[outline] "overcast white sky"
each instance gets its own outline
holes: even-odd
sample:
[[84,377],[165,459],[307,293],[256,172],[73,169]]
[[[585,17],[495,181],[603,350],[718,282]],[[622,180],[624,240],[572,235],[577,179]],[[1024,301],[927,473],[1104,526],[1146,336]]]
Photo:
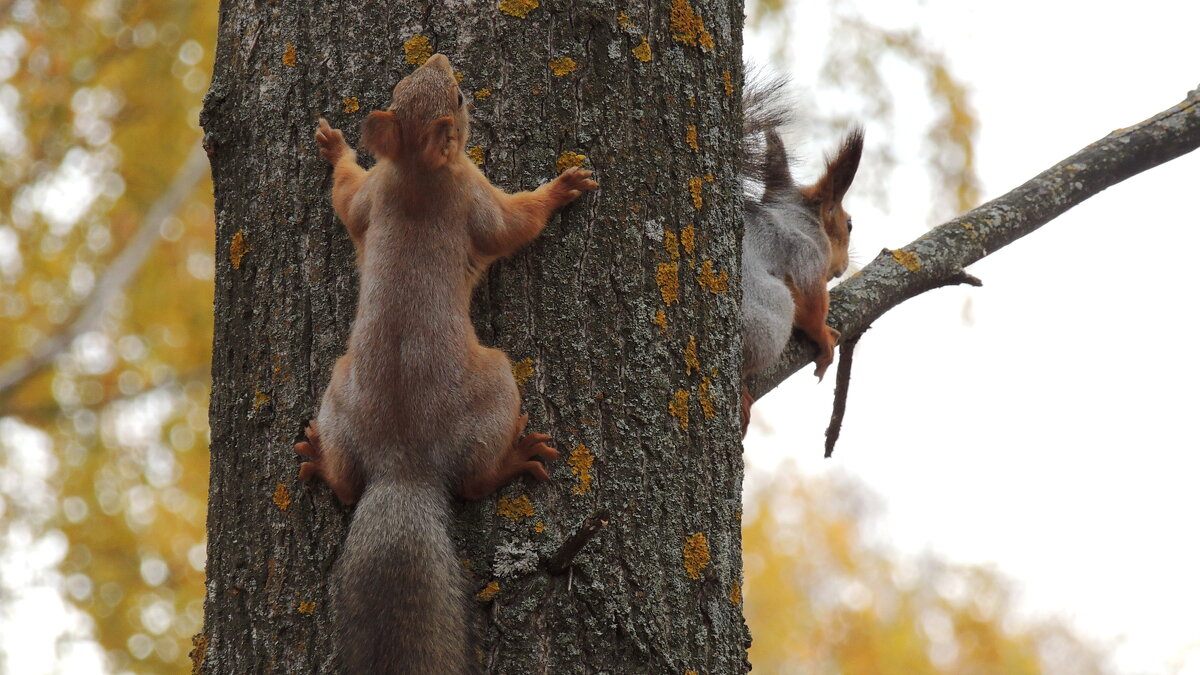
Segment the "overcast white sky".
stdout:
[[[984,288],[935,290],[888,313],[859,343],[845,427],[833,460],[820,458],[833,388],[831,378],[820,386],[805,372],[759,402],[745,448],[752,469],[765,469],[793,457],[805,472],[845,472],[864,481],[886,503],[885,534],[902,552],[933,551],[956,562],[992,564],[1018,583],[1026,616],[1054,615],[1070,619],[1081,632],[1115,648],[1116,663],[1124,673],[1200,673],[1200,488],[1200,443],[1195,428],[1200,335],[1193,256],[1200,248],[1200,154],[1193,154],[1119,184],[972,268]],[[863,15],[892,26],[917,25],[948,56],[955,74],[970,84],[982,126],[978,163],[988,200],[1005,192],[1115,128],[1128,126],[1178,102],[1200,84],[1200,3],[1149,0],[1111,10],[1095,3],[1018,0],[1001,3],[933,1],[858,3]],[[849,196],[858,259],[866,263],[883,247],[901,247],[924,231],[929,187],[921,174],[917,139],[897,138],[903,166],[889,187],[894,209],[884,215]],[[802,83],[813,76],[794,65],[791,74]],[[962,320],[967,298],[973,323]]]

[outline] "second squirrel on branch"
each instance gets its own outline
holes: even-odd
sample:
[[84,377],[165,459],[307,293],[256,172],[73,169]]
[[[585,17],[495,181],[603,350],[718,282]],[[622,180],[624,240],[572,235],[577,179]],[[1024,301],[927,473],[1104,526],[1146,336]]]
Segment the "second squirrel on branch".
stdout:
[[[857,172],[863,148],[863,130],[854,126],[843,139],[838,150],[827,158],[822,176],[812,185],[796,185],[791,175],[787,150],[778,132],[790,117],[780,97],[783,80],[749,82],[744,93],[744,175],[751,181],[760,181],[764,190],[760,197],[746,194],[742,268],[743,378],[766,370],[778,360],[794,329],[798,329],[819,347],[814,373],[821,379],[833,359],[833,349],[841,335],[826,324],[829,305],[828,282],[844,274],[849,264],[849,238],[853,223],[841,203]],[[742,399],[742,431],[745,435],[753,400],[743,386]]]
[[362,125],[362,142],[378,161],[370,171],[363,170],[341,133],[321,118],[315,135],[321,154],[333,167],[332,206],[354,242],[361,286],[347,353],[337,361],[318,413],[295,450],[306,458],[300,469],[300,479],[323,478],[342,503],[358,505],[331,578],[342,673],[461,675],[478,669],[469,645],[468,604],[464,578],[450,533],[452,494],[472,500],[485,497],[520,474],[549,479],[542,462],[559,456],[542,433],[523,434],[527,420],[507,355],[479,343],[468,313],[472,290],[491,262],[510,254],[539,235],[553,212],[599,186],[585,169],[572,168],[533,191],[508,194],[494,187],[465,153],[469,121],[467,107],[447,57],[437,53],[396,85],[389,110],[371,112]]

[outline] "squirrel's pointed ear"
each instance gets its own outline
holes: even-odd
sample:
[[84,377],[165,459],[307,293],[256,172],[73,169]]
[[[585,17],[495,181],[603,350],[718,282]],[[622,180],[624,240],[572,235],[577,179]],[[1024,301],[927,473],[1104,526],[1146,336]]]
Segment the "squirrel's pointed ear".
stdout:
[[832,204],[841,202],[854,179],[860,162],[864,143],[863,128],[855,126],[845,137],[837,153],[826,160],[826,171],[812,189],[812,196],[824,203]]
[[764,132],[765,140],[765,155],[763,165],[763,182],[766,193],[784,192],[793,187],[793,183],[788,162],[787,151],[781,139],[774,128],[769,128]]
[[428,169],[437,170],[448,164],[456,145],[454,117],[445,116],[431,121],[421,139],[420,150],[421,161]]
[[383,111],[372,111],[362,125],[362,140],[365,147],[377,158],[384,157],[397,158],[400,152],[402,137],[399,121],[394,113]]

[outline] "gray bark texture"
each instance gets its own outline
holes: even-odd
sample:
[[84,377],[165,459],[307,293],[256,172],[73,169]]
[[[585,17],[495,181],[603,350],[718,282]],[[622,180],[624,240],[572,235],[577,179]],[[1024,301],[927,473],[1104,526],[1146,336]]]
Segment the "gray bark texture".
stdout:
[[490,499],[460,505],[456,537],[473,593],[481,667],[496,673],[734,673],[747,671],[748,634],[741,613],[741,448],[738,438],[740,199],[739,169],[742,5],[740,0],[695,0],[627,5],[605,0],[539,5],[536,0],[398,4],[281,0],[261,3],[222,2],[214,78],[201,115],[216,188],[217,252],[205,625],[192,654],[198,673],[330,673],[335,663],[327,580],[351,515],[324,485],[300,484],[293,445],[312,416],[350,328],[357,286],[352,247],[329,202],[331,174],[312,140],[317,118],[324,115],[356,145],[359,125],[370,110],[387,107],[393,86],[433,50],[448,54],[475,109],[470,149],[494,184],[510,191],[533,188],[559,173],[555,163],[583,154],[602,186],[566,209],[529,248],[494,266],[476,296],[475,322],[483,343],[503,348],[513,360],[531,430],[549,433],[564,456],[550,466],[551,484],[520,479]]
[[[1121,181],[1187,153],[1200,146],[1200,88],[1196,88],[1181,103],[1131,127],[1115,130],[1006,194],[933,229],[900,250],[884,250],[870,264],[832,290],[828,324],[841,332],[843,342],[859,337],[881,315],[902,302],[934,288],[963,283],[978,285],[979,281],[964,271],[967,266],[1037,229],[1088,198]],[[796,335],[789,344],[777,364],[747,382],[752,397],[759,398],[815,359],[818,350],[810,340]]]

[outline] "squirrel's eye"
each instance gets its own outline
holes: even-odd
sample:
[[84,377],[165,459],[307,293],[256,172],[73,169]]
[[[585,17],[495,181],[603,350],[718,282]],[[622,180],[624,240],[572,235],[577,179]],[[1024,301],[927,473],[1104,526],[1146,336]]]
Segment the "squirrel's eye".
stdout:
[[457,91],[457,103],[459,107],[463,107],[462,106],[464,102],[464,98],[463,95],[461,91]]
[[847,220],[847,233],[851,233],[853,228],[852,221],[849,217]]

